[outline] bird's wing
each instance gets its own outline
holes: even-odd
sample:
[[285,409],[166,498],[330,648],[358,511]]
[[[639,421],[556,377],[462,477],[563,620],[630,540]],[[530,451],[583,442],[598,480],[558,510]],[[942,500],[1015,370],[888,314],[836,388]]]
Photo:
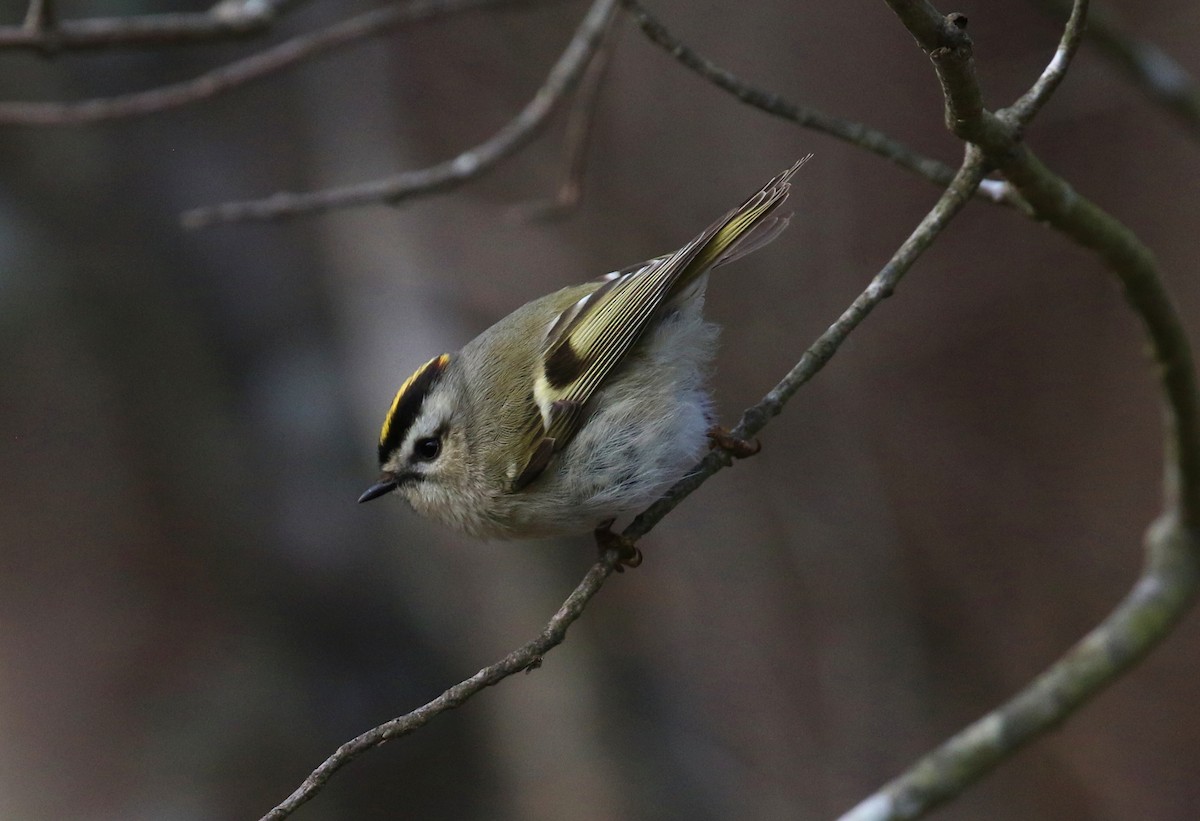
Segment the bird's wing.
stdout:
[[786,226],[787,218],[772,215],[790,191],[790,179],[807,157],[771,181],[739,207],[730,211],[674,253],[605,276],[600,286],[563,311],[547,331],[540,371],[535,383],[534,398],[541,417],[541,429],[531,436],[525,467],[515,478],[514,491],[532,482],[545,469],[554,453],[564,448],[583,424],[586,405],[625,358],[658,316],[661,308],[708,270],[763,247]]

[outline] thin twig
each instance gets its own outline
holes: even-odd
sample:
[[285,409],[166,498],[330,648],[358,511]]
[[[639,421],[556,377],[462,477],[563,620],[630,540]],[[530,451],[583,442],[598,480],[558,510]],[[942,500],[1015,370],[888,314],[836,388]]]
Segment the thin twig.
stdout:
[[[1141,91],[1176,117],[1192,139],[1200,140],[1200,87],[1193,76],[1177,61],[1155,44],[1132,36],[1125,31],[1116,11],[1110,4],[1094,2],[1088,20],[1088,42],[1095,45],[1105,57],[1114,62]],[[1070,0],[1035,0],[1036,4],[1060,16],[1065,16],[1072,7]]]
[[[792,395],[828,363],[848,336],[878,304],[892,294],[897,284],[918,258],[972,197],[986,170],[982,155],[969,146],[962,165],[938,201],[867,287],[842,314],[804,353],[788,374],[759,402],[745,411],[731,433],[736,438],[749,438],[762,430],[771,419],[779,414]],[[630,523],[621,535],[632,543],[645,534],[685,498],[715,473],[731,464],[731,458],[723,449],[713,449],[694,470]]]
[[481,175],[532,140],[544,126],[563,98],[573,90],[602,40],[609,20],[616,11],[616,0],[596,0],[561,57],[550,71],[546,81],[526,107],[489,139],[448,161],[432,166],[365,183],[304,193],[278,193],[265,199],[229,203],[194,209],[181,216],[184,227],[196,229],[220,222],[275,219],[318,213],[337,208],[369,204],[395,204],[414,196],[452,189]]
[[559,185],[551,197],[516,206],[511,213],[519,220],[547,221],[564,217],[576,207],[581,199],[589,145],[601,89],[620,30],[617,26],[617,16],[613,15],[601,44],[590,62],[573,98],[563,137],[563,168]]
[[205,12],[151,14],[122,17],[54,20],[51,0],[32,0],[24,22],[21,26],[0,26],[0,49],[31,49],[45,51],[96,49],[126,46],[168,45],[245,36],[265,31],[288,6],[296,4],[297,0],[224,0]]
[[1074,4],[1055,53],[1042,74],[1031,88],[1009,107],[1017,122],[1023,125],[1029,122],[1049,99],[1062,81],[1081,42],[1088,14],[1088,0],[1082,0]]
[[156,113],[206,99],[350,43],[385,33],[395,28],[420,22],[443,15],[472,11],[488,7],[514,5],[514,0],[410,0],[406,2],[373,10],[339,22],[315,32],[298,36],[189,80],[145,91],[77,102],[0,102],[0,125],[55,126],[71,126]]
[[838,821],[903,821],[918,818],[956,796],[990,770],[1063,720],[1137,663],[1167,635],[1187,609],[1200,582],[1195,556],[1200,544],[1174,521],[1164,516],[1147,532],[1148,568],[1118,607],[1067,653],[1005,704],[968,726],[915,763],[907,771],[843,815]]
[[1021,137],[1022,128],[1009,109],[994,114],[977,102],[983,99],[975,73],[971,42],[956,14],[944,17],[925,0],[886,0],[928,53],[937,72],[946,98],[947,124],[955,134],[980,146],[988,160],[1001,171],[1031,205],[1037,217],[1097,253],[1123,284],[1127,301],[1144,322],[1164,389],[1167,468],[1167,508],[1179,506],[1182,527],[1200,527],[1200,394],[1197,389],[1190,345],[1177,311],[1165,288],[1154,256],[1127,227],[1082,196],[1042,164]]
[[[924,156],[877,129],[792,102],[775,93],[755,87],[705,57],[671,33],[639,0],[621,0],[622,5],[647,37],[685,67],[704,79],[731,94],[741,102],[769,114],[856,145],[886,159],[940,186],[948,186],[955,177],[955,169],[937,160]],[[994,203],[1019,206],[1005,182],[984,180],[977,190],[983,198]]]
[[[1189,342],[1151,254],[1128,229],[1071,188],[1038,161],[1019,136],[1019,125],[1012,111],[993,114],[975,103],[983,98],[974,74],[970,42],[963,31],[965,20],[942,16],[925,0],[888,0],[890,5],[934,63],[946,100],[948,126],[957,134],[979,140],[979,150],[1002,171],[1033,208],[1036,216],[1096,253],[1123,283],[1128,302],[1145,325],[1160,375],[1165,405],[1164,511],[1147,531],[1145,567],[1128,596],[1069,652],[1006,703],[957,734],[849,812],[841,821],[894,821],[917,818],[958,794],[1016,751],[1058,725],[1146,655],[1186,613],[1200,586],[1200,404]],[[1076,0],[1075,20],[1086,0]]]
[[620,554],[616,549],[609,551],[593,566],[555,614],[539,636],[505,656],[501,661],[480,670],[471,677],[448,689],[436,698],[411,712],[380,725],[343,744],[305,779],[301,786],[263,817],[260,821],[282,821],[321,790],[334,773],[364,752],[415,731],[437,715],[460,706],[475,694],[518,672],[537,669],[544,655],[563,641],[570,626],[582,613],[587,603],[600,589],[619,562]]
[[33,35],[47,36],[56,26],[56,15],[53,0],[30,0],[26,15],[21,28]]

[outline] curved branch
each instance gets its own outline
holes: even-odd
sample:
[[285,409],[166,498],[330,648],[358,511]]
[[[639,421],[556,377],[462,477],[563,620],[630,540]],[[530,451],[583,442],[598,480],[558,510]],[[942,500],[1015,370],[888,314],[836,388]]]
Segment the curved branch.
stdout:
[[1200,404],[1190,343],[1175,305],[1165,287],[1154,256],[1127,227],[1093,203],[1079,195],[1069,184],[1045,167],[1026,145],[1012,150],[998,166],[1034,207],[1037,216],[1086,248],[1095,251],[1122,283],[1126,300],[1143,322],[1160,381],[1164,400],[1165,507],[1170,511],[1177,509],[1180,526],[1191,530],[1200,527]]
[[1088,0],[1082,0],[1073,4],[1069,18],[1066,24],[1058,47],[1053,57],[1035,84],[1012,105],[1009,109],[1022,125],[1027,124],[1049,99],[1062,81],[1079,46],[1085,27],[1088,14]]
[[557,63],[552,67],[545,82],[525,108],[487,140],[450,160],[424,169],[404,172],[382,179],[359,184],[304,193],[281,192],[265,199],[235,202],[192,209],[181,216],[185,228],[196,229],[220,222],[275,219],[322,212],[337,208],[368,204],[396,204],[413,196],[452,189],[483,174],[532,140],[540,131],[566,95],[573,90],[609,30],[616,8],[616,0],[596,0]]
[[[1194,77],[1173,58],[1155,44],[1132,36],[1124,31],[1114,9],[1108,4],[1094,3],[1088,21],[1088,40],[1096,46],[1104,56],[1116,64],[1136,87],[1158,104],[1176,116],[1191,138],[1200,140],[1200,89]],[[1036,0],[1037,4],[1059,14],[1065,14],[1072,6],[1071,0]]]
[[411,733],[439,714],[458,707],[478,692],[518,672],[533,670],[540,666],[544,655],[563,641],[570,626],[582,613],[587,603],[600,589],[619,562],[618,550],[609,550],[589,571],[555,614],[539,636],[505,656],[501,661],[480,670],[476,674],[445,691],[435,699],[403,716],[393,719],[362,734],[341,746],[307,777],[301,786],[263,817],[260,821],[282,821],[321,790],[335,772],[363,753],[388,741]]
[[[924,156],[884,133],[863,124],[837,117],[808,106],[802,106],[787,100],[777,94],[754,87],[697,52],[670,32],[665,25],[637,0],[621,0],[622,4],[646,36],[684,66],[709,82],[728,92],[741,102],[769,114],[842,140],[867,150],[940,186],[949,186],[957,173],[953,168],[935,159]],[[994,203],[1020,206],[1005,182],[993,180],[983,180],[978,189],[983,198]]]
[[298,0],[227,0],[218,3],[207,11],[137,15],[124,17],[55,20],[50,0],[32,0],[23,26],[0,26],[0,49],[29,49],[52,53],[63,50],[76,50],[131,46],[160,45],[215,40],[261,33],[271,26],[288,7]]
[[306,60],[356,41],[382,34],[395,28],[428,20],[439,16],[502,5],[513,5],[514,0],[410,0],[404,3],[373,10],[339,22],[313,33],[300,35],[192,79],[153,89],[111,97],[71,102],[0,102],[0,125],[49,126],[73,126],[156,113],[210,98]]
[[1059,660],[1005,704],[976,721],[915,763],[910,769],[842,816],[838,821],[898,821],[918,818],[964,791],[982,775],[1062,721],[1146,655],[1177,623],[1194,597],[1200,577],[1196,556],[1200,541],[1167,515],[1157,521],[1147,534],[1148,566],[1129,594],[1112,613]]
[[589,64],[575,92],[566,120],[562,145],[562,169],[560,181],[555,191],[550,197],[519,204],[510,209],[509,215],[518,220],[548,221],[564,217],[574,209],[582,199],[584,179],[587,163],[587,155],[600,96],[619,34],[615,15],[610,25],[614,28],[603,40],[597,52]]
[[[843,816],[842,821],[888,821],[917,818],[956,795],[1022,747],[1059,724],[1147,654],[1185,614],[1200,588],[1200,408],[1189,342],[1151,254],[1126,227],[1083,197],[1039,162],[1019,138],[1018,116],[1009,110],[996,115],[975,104],[982,96],[974,75],[970,42],[961,30],[966,18],[943,17],[925,0],[887,0],[935,65],[946,97],[947,110],[964,116],[947,122],[953,131],[979,139],[979,150],[1002,171],[1033,208],[1036,216],[1096,253],[1123,283],[1127,300],[1145,326],[1159,370],[1165,406],[1165,510],[1147,531],[1145,567],[1128,596],[1072,649],[1004,705],[974,723],[917,762],[909,770]],[[1075,20],[1086,0],[1076,0]]]
[[[1159,371],[1165,399],[1166,506],[1168,510],[1178,507],[1180,524],[1186,528],[1200,527],[1200,402],[1190,344],[1177,311],[1165,287],[1154,256],[1127,227],[1082,196],[1040,162],[1020,136],[1020,126],[1011,108],[994,113],[977,103],[983,98],[975,74],[971,43],[965,32],[965,19],[960,15],[941,16],[926,0],[886,0],[934,62],[946,99],[948,125],[956,134],[977,144],[991,163],[1007,177],[1034,210],[1035,216],[1097,254],[1123,284],[1128,303],[1143,321]],[[1085,5],[1087,0],[1076,0],[1076,5]]]

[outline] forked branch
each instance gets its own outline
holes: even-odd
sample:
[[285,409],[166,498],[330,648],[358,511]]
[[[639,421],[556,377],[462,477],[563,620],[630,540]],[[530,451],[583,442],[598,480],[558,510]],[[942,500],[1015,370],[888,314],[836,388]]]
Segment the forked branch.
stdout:
[[296,36],[256,53],[185,81],[143,91],[71,102],[12,101],[0,102],[0,125],[43,126],[77,126],[162,112],[211,98],[341,47],[406,26],[449,14],[502,5],[514,5],[513,0],[410,0],[359,14],[317,31]]
[[[839,139],[889,160],[898,166],[940,186],[949,186],[957,173],[954,169],[938,160],[924,156],[883,132],[866,125],[829,114],[813,107],[797,104],[776,93],[754,86],[713,62],[676,36],[638,0],[620,0],[648,40],[660,47],[683,66],[745,104],[798,125]],[[985,199],[994,203],[1020,206],[1005,181],[984,179],[976,190]]]
[[189,12],[58,20],[52,0],[30,0],[23,24],[16,26],[0,26],[0,49],[17,49],[34,50],[49,54],[72,50],[169,45],[192,42],[213,41],[256,34],[266,31],[296,0],[223,0],[204,12]]
[[609,31],[616,9],[616,0],[596,0],[558,61],[551,69],[544,84],[523,110],[486,141],[440,164],[365,183],[304,193],[278,193],[265,199],[229,203],[193,209],[182,216],[183,226],[195,229],[215,223],[250,220],[267,220],[321,212],[336,208],[372,203],[395,204],[414,196],[449,190],[480,176],[528,143],[539,133],[562,102],[575,88]]
[[842,817],[842,821],[889,821],[918,818],[961,792],[1023,746],[1059,724],[1147,654],[1172,629],[1193,602],[1200,582],[1200,411],[1190,344],[1152,255],[1130,231],[1044,166],[1021,140],[1021,130],[1051,94],[1069,63],[1087,12],[1087,0],[1076,0],[1061,46],[1039,81],[1013,107],[993,113],[985,109],[974,69],[972,46],[961,15],[942,16],[925,0],[887,0],[933,62],[945,96],[948,128],[973,143],[1009,180],[1034,209],[1035,216],[1096,253],[1123,284],[1128,302],[1145,326],[1161,379],[1165,413],[1165,450],[1164,511],[1147,530],[1145,568],[1124,600],[1070,651],[1006,703],[964,729]]

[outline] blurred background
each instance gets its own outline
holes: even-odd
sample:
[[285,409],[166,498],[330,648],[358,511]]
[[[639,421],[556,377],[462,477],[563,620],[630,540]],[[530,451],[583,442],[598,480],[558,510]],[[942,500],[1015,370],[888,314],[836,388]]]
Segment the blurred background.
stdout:
[[[859,292],[938,197],[937,188],[861,150],[769,117],[700,81],[624,24],[596,110],[580,207],[561,222],[520,219],[521,206],[550,195],[562,171],[562,124],[487,177],[445,195],[276,223],[181,230],[179,213],[195,205],[359,182],[444,160],[493,134],[533,95],[587,7],[577,0],[446,18],[356,45],[204,103],[145,118],[83,127],[0,128],[0,819],[254,819],[267,811],[343,740],[421,704],[535,635],[596,557],[591,539],[479,544],[416,518],[398,499],[355,505],[373,477],[376,430],[398,384],[430,356],[455,349],[502,315],[542,293],[674,248],[803,154],[814,152],[789,202],[797,217],[775,245],[713,278],[708,310],[724,328],[713,387],[726,424],[767,390]],[[1139,571],[1141,534],[1160,506],[1159,406],[1138,323],[1096,259],[1010,210],[973,203],[763,437],[763,453],[716,476],[643,541],[644,566],[612,579],[540,671],[517,677],[347,767],[296,819],[824,819],[846,810],[943,738],[1012,694],[1114,606]],[[1194,614],[1133,673],[936,816],[957,819],[1193,819],[1200,816],[1200,623]],[[942,126],[939,89],[927,60],[883,3],[657,1],[651,6],[683,40],[752,83],[880,129],[955,166],[961,149]],[[1066,82],[1027,136],[1044,161],[1133,228],[1157,254],[1193,339],[1200,339],[1199,145],[1086,44]],[[179,81],[371,5],[310,0],[258,41],[82,54],[0,54],[3,100],[84,100]],[[968,15],[989,104],[1009,102],[1036,78],[1056,46],[1060,24],[1027,1],[944,5]],[[1126,24],[1200,75],[1200,6],[1185,0],[1120,1]],[[62,17],[203,9],[203,3],[63,2]],[[2,23],[19,24],[25,6],[8,0]]]

